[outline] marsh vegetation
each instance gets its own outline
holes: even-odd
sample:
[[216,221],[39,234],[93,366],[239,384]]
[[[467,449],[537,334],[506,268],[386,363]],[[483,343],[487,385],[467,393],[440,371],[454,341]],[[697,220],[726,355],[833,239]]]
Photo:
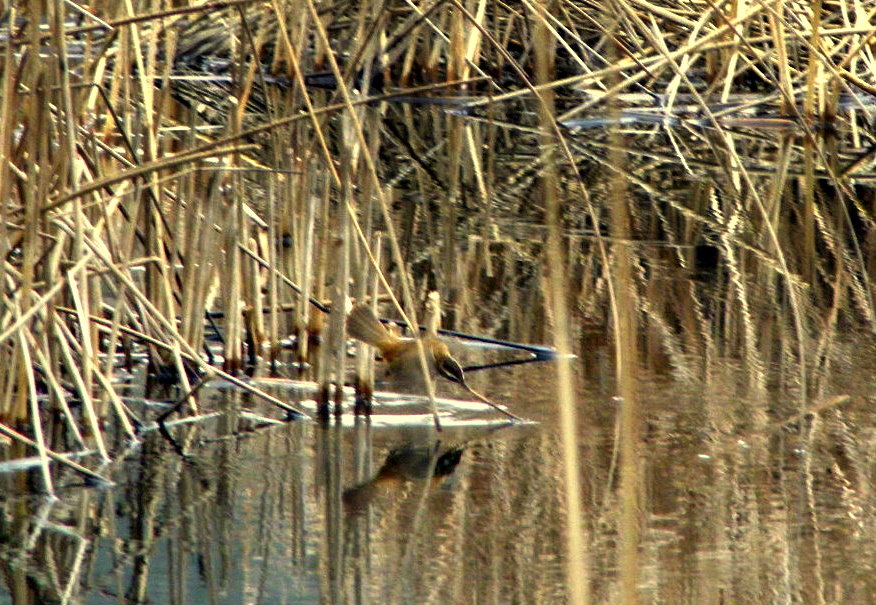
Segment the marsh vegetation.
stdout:
[[[0,455],[4,461],[1,559],[8,602],[435,602],[603,603],[865,602],[874,592],[872,568],[876,503],[872,490],[874,319],[875,12],[873,2],[566,1],[394,0],[387,2],[94,0],[88,4],[23,0],[4,3],[0,31],[0,364]],[[532,422],[511,424],[451,384],[435,382],[417,402],[384,393],[362,405],[373,386],[373,350],[348,342],[344,323],[350,300],[373,302],[382,315],[417,327],[428,292],[441,293],[443,329],[537,347],[524,350],[448,337],[474,388]],[[486,369],[516,356],[551,360]]]

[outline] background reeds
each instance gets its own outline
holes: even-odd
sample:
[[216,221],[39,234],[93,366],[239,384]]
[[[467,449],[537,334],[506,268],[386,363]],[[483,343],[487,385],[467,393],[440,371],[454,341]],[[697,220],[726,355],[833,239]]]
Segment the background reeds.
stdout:
[[[595,367],[594,344],[612,343],[617,382],[622,601],[634,603],[641,509],[637,375],[645,370],[707,385],[730,363],[743,396],[763,400],[770,391],[794,394],[792,407],[719,410],[703,402],[705,423],[768,431],[773,421],[823,409],[835,365],[846,363],[849,334],[873,332],[873,214],[874,8],[867,2],[520,2],[225,2],[93,1],[88,5],[22,0],[4,5],[0,33],[0,285],[0,422],[6,459],[40,456],[39,491],[52,492],[57,465],[94,480],[152,418],[133,409],[118,378],[130,356],[145,355],[153,379],[175,383],[191,414],[205,411],[192,392],[203,379],[221,374],[230,380],[257,357],[282,365],[297,361],[296,374],[329,385],[345,380],[343,317],[347,296],[391,297],[393,314],[414,324],[426,291],[439,289],[445,302],[444,326],[516,340],[553,342],[561,354],[557,369],[564,444],[569,574],[572,602],[590,601],[578,460],[581,404],[575,382]],[[222,346],[203,351],[216,334],[206,319],[219,322]],[[249,384],[249,391],[280,407],[283,403]],[[329,317],[309,301],[327,302]]]

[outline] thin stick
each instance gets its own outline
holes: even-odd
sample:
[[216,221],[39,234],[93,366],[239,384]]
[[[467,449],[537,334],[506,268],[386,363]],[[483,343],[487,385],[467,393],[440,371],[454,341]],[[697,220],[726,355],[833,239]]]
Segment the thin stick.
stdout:
[[464,381],[459,384],[480,401],[492,407],[514,421],[519,422],[526,422],[521,418],[501,407],[497,404],[491,401],[476,391]]
[[[47,456],[53,460],[71,468],[73,470],[89,478],[100,482],[107,485],[112,485],[112,481],[70,460],[66,456],[44,447],[42,451]],[[39,444],[4,424],[0,422],[0,432],[8,437],[34,448],[40,450]]]

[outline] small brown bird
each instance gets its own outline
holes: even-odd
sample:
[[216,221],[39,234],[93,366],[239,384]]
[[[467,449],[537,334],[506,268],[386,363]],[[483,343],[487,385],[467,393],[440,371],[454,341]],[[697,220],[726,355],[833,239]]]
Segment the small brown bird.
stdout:
[[[401,392],[421,393],[426,389],[419,360],[417,344],[415,338],[402,338],[391,333],[379,320],[368,306],[360,303],[354,306],[347,317],[347,329],[350,336],[378,349],[383,360],[387,363],[386,378],[393,388]],[[432,334],[426,334],[422,340],[432,376],[439,375],[453,382],[460,384],[464,383],[463,371],[456,360],[452,357],[446,344]]]
[[[422,394],[425,390],[425,382],[420,363],[416,339],[399,337],[391,333],[380,321],[367,304],[359,303],[352,308],[347,317],[347,329],[350,336],[378,349],[387,366],[384,376],[387,382],[395,391]],[[514,420],[520,420],[520,418],[501,408],[471,389],[466,382],[462,368],[451,354],[446,344],[438,338],[437,334],[435,310],[433,308],[431,321],[427,321],[428,331],[421,339],[430,371],[432,376],[439,375],[459,385],[483,402],[491,406]]]

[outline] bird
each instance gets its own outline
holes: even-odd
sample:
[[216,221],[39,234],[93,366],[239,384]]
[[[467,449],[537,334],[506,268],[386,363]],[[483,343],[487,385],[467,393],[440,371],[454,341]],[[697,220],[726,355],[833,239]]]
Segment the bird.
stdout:
[[[389,386],[399,392],[422,394],[425,390],[425,382],[419,358],[417,338],[404,338],[390,332],[380,321],[368,305],[364,303],[356,303],[348,314],[346,323],[348,335],[377,349],[387,365],[384,374],[384,378]],[[437,323],[439,315],[437,293],[432,294],[427,302],[427,332],[419,339],[422,343],[431,377],[440,376],[462,387],[481,401],[493,407],[513,420],[521,421],[521,419],[487,399],[475,391],[467,384],[462,367],[452,355],[447,345],[437,336]]]
[[[380,321],[367,304],[360,303],[353,306],[347,317],[347,333],[353,338],[376,348],[387,365],[385,378],[392,387],[401,392],[424,392],[425,382],[422,373],[416,339],[399,337],[388,330]],[[451,354],[447,345],[434,335],[428,333],[421,338],[431,375],[439,375],[453,382],[461,384],[464,380],[463,370]]]

